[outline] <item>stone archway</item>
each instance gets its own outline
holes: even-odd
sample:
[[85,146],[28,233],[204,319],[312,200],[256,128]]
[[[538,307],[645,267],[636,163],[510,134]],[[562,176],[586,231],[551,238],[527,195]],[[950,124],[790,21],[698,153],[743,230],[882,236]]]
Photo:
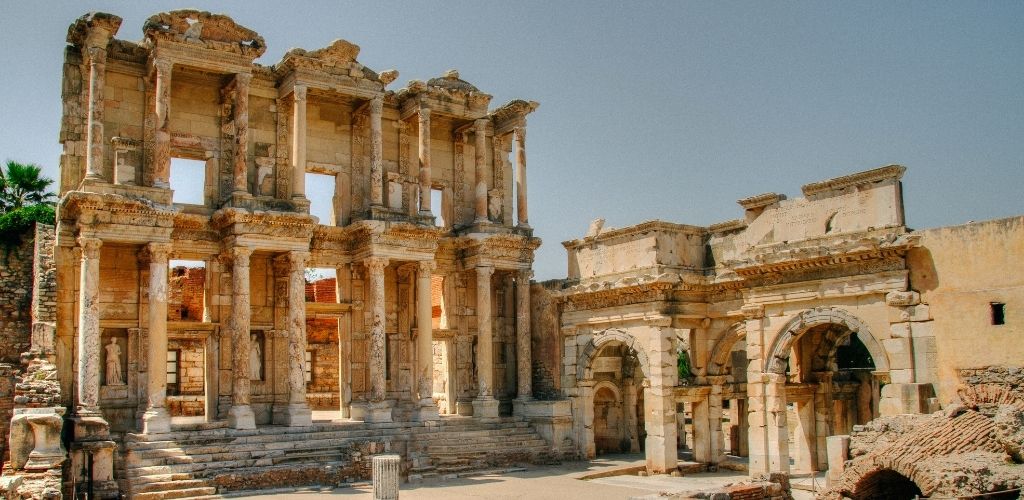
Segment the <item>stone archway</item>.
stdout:
[[729,364],[731,353],[736,343],[746,338],[746,328],[744,322],[738,322],[731,326],[726,332],[715,344],[712,350],[709,364],[707,370],[708,376],[723,375],[726,368]]
[[615,343],[620,343],[627,347],[636,357],[644,378],[650,378],[650,367],[646,351],[636,338],[621,329],[610,329],[597,334],[579,351],[577,362],[577,380],[589,380],[593,378],[592,361],[602,347]]
[[912,500],[924,495],[918,485],[904,475],[892,469],[878,469],[861,477],[854,487],[853,491],[843,492],[856,500]]
[[595,385],[593,401],[594,407],[594,441],[597,454],[629,452],[629,431],[625,424],[627,415],[625,411],[622,393],[617,385],[609,381],[602,381]]
[[[871,332],[865,323],[849,312],[835,307],[823,307],[807,310],[797,315],[783,326],[771,345],[766,358],[765,372],[780,374],[784,374],[791,349],[800,336],[815,326],[830,324],[844,326],[849,333],[857,335],[858,339],[865,345],[875,362],[877,371],[889,371],[888,358],[884,349]],[[835,356],[836,341],[841,339],[836,338],[825,357],[830,358]]]

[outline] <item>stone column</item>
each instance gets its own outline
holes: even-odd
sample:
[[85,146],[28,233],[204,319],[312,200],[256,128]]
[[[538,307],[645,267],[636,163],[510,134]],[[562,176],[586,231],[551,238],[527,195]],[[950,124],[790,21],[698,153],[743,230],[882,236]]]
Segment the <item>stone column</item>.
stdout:
[[374,206],[383,206],[383,186],[384,182],[383,171],[383,149],[382,126],[383,96],[377,96],[370,100],[369,111],[370,109],[370,128],[371,148],[370,152],[371,204]]
[[434,262],[428,261],[420,261],[417,274],[416,293],[416,323],[417,327],[416,350],[416,385],[418,396],[418,416],[420,420],[438,420],[438,409],[433,400],[433,355],[432,332],[431,274],[435,266]]
[[711,376],[707,378],[711,385],[711,389],[708,399],[708,426],[710,447],[709,448],[709,462],[713,464],[721,463],[725,458],[725,442],[722,430],[723,402],[722,392],[726,379],[724,376]]
[[531,338],[530,293],[530,280],[533,274],[532,270],[528,269],[518,270],[516,281],[516,316],[517,372],[517,399],[521,401],[527,401],[532,399],[532,371]]
[[99,324],[99,307],[98,300],[99,290],[100,250],[102,243],[101,239],[89,237],[78,237],[78,243],[81,249],[81,262],[79,296],[78,337],[78,370],[77,415],[82,416],[99,416],[99,401],[101,354],[101,332]]
[[232,275],[231,309],[227,327],[231,333],[232,351],[232,405],[228,413],[228,421],[230,426],[236,429],[255,429],[255,417],[250,406],[250,318],[251,314],[249,264],[252,248],[236,246],[229,249],[228,254],[232,262]]
[[288,342],[288,380],[289,400],[287,408],[281,420],[282,424],[292,426],[305,426],[312,425],[311,411],[306,400],[305,365],[306,340],[305,282],[304,273],[310,256],[309,252],[293,251],[288,253],[289,272],[288,283],[288,310],[287,317],[289,337]]
[[370,374],[370,401],[365,417],[366,421],[378,422],[391,420],[390,408],[386,403],[386,345],[387,341],[385,327],[385,279],[384,272],[389,262],[387,258],[381,257],[369,257],[363,263],[367,267],[372,303],[372,324],[371,328],[369,370]]
[[525,148],[526,134],[526,125],[514,128],[514,135],[516,142],[517,164],[516,176],[517,200],[517,208],[518,226],[529,227],[528,220],[527,197],[526,164],[526,152]]
[[[692,425],[692,446],[694,461],[702,463],[712,463],[712,437],[710,427],[710,421],[709,402],[706,396],[700,395],[690,401],[691,405]],[[678,428],[682,431],[681,424]],[[677,421],[681,420],[677,416]]]
[[652,474],[667,473],[677,468],[677,438],[676,405],[674,389],[678,375],[677,366],[677,356],[674,351],[675,330],[671,328],[661,328],[651,347],[650,364],[650,386],[645,389],[645,406],[646,414],[645,425],[647,432],[645,447],[647,471]]
[[832,381],[834,373],[828,370],[814,373],[818,385],[815,392],[813,404],[815,423],[815,430],[814,452],[811,456],[816,456],[816,470],[826,470],[828,466],[827,445],[826,437],[832,435],[833,403],[833,385]]
[[473,402],[474,416],[481,418],[497,418],[499,414],[499,403],[493,396],[493,350],[491,300],[491,277],[494,272],[494,268],[489,266],[477,266],[477,305],[476,309],[477,319],[477,364],[478,396]]
[[488,190],[485,176],[486,172],[486,131],[489,121],[486,119],[479,119],[474,122],[475,132],[475,197],[474,201],[475,213],[475,223],[488,222],[488,202],[487,198]]
[[402,459],[400,455],[396,454],[374,455],[371,461],[372,467],[373,500],[397,500],[399,497],[399,484],[401,477],[401,467]]
[[153,151],[153,186],[166,189],[170,187],[169,181],[171,156],[170,155],[170,129],[169,124],[171,97],[171,78],[173,65],[172,61],[157,59],[154,64],[156,72],[155,97],[155,115],[156,121],[155,125]]
[[293,133],[291,158],[292,164],[292,198],[305,198],[306,139],[307,125],[306,115],[307,99],[307,88],[303,85],[295,85],[293,89],[293,112],[292,129]]
[[248,145],[248,127],[249,115],[248,110],[250,83],[252,78],[251,74],[240,73],[235,76],[235,99],[233,114],[235,137],[233,165],[233,195],[249,195],[248,184],[248,165],[247,161]]
[[786,375],[774,373],[766,373],[767,381],[764,387],[765,393],[765,407],[767,442],[767,464],[770,472],[779,472],[788,473],[790,469],[789,458],[789,433],[787,421],[787,404],[785,391]]
[[149,243],[146,248],[149,262],[148,319],[147,372],[147,406],[142,418],[143,424],[143,433],[149,434],[170,432],[170,415],[166,408],[167,373],[165,369],[167,362],[168,255],[171,250],[171,243]]
[[104,111],[103,91],[105,84],[105,62],[107,53],[105,47],[89,47],[87,51],[89,63],[88,123],[87,130],[88,155],[86,159],[86,179],[95,180],[104,180],[103,175],[104,141],[104,127],[103,123]]
[[419,208],[420,214],[429,215],[431,212],[431,162],[430,143],[431,139],[430,126],[430,121],[431,112],[429,108],[424,107],[420,107],[418,115],[419,119],[419,158],[420,162],[419,177]]

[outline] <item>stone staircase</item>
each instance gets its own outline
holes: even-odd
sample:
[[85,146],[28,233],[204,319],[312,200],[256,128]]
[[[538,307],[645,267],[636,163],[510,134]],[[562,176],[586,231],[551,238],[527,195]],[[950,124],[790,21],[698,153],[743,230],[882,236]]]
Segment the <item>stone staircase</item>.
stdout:
[[370,477],[371,455],[386,452],[400,453],[406,458],[403,470],[412,478],[453,475],[475,470],[520,464],[551,462],[550,447],[527,422],[515,417],[507,417],[488,422],[481,422],[468,417],[447,417],[438,422],[425,424],[414,422],[369,424],[360,422],[318,423],[310,427],[296,428],[270,426],[244,431],[227,428],[223,422],[190,426],[162,435],[126,434],[115,461],[115,473],[122,492],[137,500],[200,498],[231,491],[313,485],[336,486]]

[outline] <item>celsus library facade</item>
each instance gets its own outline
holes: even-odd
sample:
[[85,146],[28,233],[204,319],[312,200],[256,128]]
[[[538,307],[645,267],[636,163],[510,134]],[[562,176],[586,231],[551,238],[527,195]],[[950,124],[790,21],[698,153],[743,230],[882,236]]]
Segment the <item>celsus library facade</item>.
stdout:
[[[901,477],[925,493],[946,491],[944,480],[926,468],[907,470],[848,444],[873,421],[902,415],[935,415],[960,404],[997,423],[979,407],[1002,405],[1023,409],[1024,217],[913,231],[903,221],[902,166],[890,165],[804,185],[799,198],[769,192],[740,200],[736,219],[704,227],[657,221],[610,229],[597,219],[580,239],[564,242],[569,270],[565,279],[531,282],[534,252],[541,244],[529,224],[526,131],[537,102],[516,99],[501,106],[454,71],[396,89],[397,70],[377,71],[358,62],[360,47],[343,39],[316,50],[292,49],[271,66],[253,63],[267,49],[262,36],[222,15],[185,9],[149,17],[139,43],[118,39],[121,18],[101,13],[86,14],[69,27],[63,68],[60,189],[56,228],[38,227],[27,262],[32,314],[19,331],[28,347],[3,355],[20,363],[11,367],[5,475],[22,477],[24,493],[144,498],[185,497],[286,485],[341,484],[369,476],[370,456],[387,451],[403,456],[402,475],[413,478],[512,464],[591,458],[608,453],[644,453],[649,473],[669,473],[682,461],[748,470],[751,474],[829,471],[848,497]],[[328,218],[310,216],[310,189],[332,190]]]

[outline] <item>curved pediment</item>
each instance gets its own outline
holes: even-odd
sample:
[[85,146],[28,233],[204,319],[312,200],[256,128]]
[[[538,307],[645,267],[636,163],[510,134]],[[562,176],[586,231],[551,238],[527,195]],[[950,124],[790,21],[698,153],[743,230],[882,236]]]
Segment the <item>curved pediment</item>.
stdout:
[[164,39],[185,43],[200,44],[210,49],[221,50],[240,54],[255,58],[263,54],[266,49],[265,41],[258,33],[238,24],[226,15],[191,9],[187,9],[156,14],[147,19],[143,27],[144,37],[151,43]]

